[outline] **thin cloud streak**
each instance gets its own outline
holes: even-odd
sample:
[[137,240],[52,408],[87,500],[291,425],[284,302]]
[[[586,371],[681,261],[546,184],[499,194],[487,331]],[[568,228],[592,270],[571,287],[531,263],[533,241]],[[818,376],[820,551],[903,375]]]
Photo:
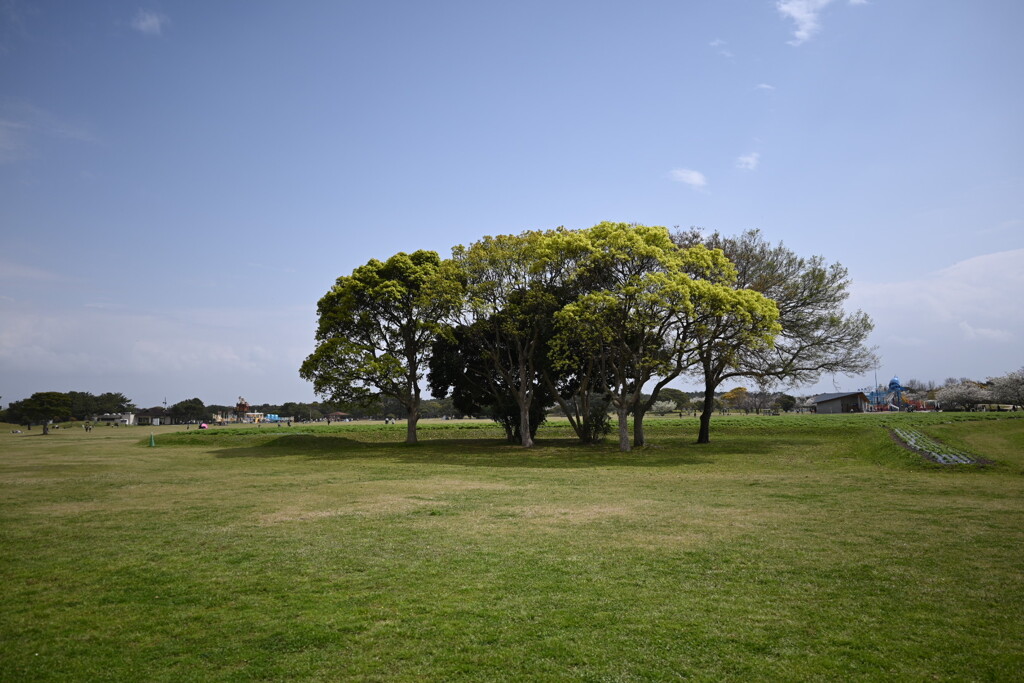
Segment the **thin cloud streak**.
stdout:
[[701,189],[705,188],[707,184],[707,180],[703,173],[692,169],[678,168],[671,171],[670,176],[674,181],[688,185],[696,189]]

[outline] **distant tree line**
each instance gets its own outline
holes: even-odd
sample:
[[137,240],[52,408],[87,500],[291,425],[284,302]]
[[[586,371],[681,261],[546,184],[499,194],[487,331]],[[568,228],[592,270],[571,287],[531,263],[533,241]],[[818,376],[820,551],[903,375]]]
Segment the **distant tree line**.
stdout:
[[6,410],[0,411],[0,420],[9,423],[23,425],[29,428],[34,425],[42,425],[46,434],[50,423],[72,420],[90,420],[99,415],[135,411],[135,406],[124,394],[111,392],[94,395],[88,392],[71,391],[69,392],[38,392],[23,400],[11,402]]
[[[180,424],[212,421],[215,415],[230,416],[236,411],[234,406],[206,404],[199,398],[186,399],[168,406],[161,405],[139,409],[125,394],[112,392],[95,395],[88,392],[70,391],[66,392],[38,392],[23,400],[11,402],[5,410],[0,410],[0,422],[31,427],[41,424],[47,434],[49,424],[71,421],[90,421],[107,414],[135,413]],[[251,407],[252,411],[291,417],[298,422],[321,420],[327,415],[341,409],[334,404],[319,402],[305,403],[288,402],[281,404],[263,404]],[[446,414],[451,411],[450,402],[434,401],[426,408],[431,416]],[[351,415],[356,418],[385,416],[379,410],[359,410]],[[396,406],[381,406],[390,409],[392,417],[399,417]]]
[[[780,382],[812,383],[823,373],[859,373],[872,366],[876,357],[864,344],[873,324],[863,312],[846,313],[847,270],[820,257],[803,258],[751,231],[735,237],[621,223],[602,223],[584,230],[559,229],[483,238],[467,246],[454,246],[450,260],[432,252],[398,253],[384,262],[374,259],[341,278],[319,302],[316,348],[299,369],[319,395],[345,406],[370,406],[388,398],[403,406],[407,422],[406,442],[414,443],[424,403],[420,395],[424,379],[434,396],[450,398],[459,413],[488,415],[503,426],[509,439],[529,448],[549,406],[558,408],[583,442],[595,442],[611,429],[609,413],[616,417],[619,446],[624,451],[644,443],[644,415],[666,407],[666,386],[681,376],[703,380],[698,443],[710,441],[710,421],[722,383],[746,376],[763,391]],[[632,418],[632,441],[627,424]]]

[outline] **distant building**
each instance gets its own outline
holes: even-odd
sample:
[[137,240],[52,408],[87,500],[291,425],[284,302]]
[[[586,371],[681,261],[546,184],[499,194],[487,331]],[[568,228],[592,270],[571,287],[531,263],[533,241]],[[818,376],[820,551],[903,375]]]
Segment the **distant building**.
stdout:
[[869,401],[867,395],[862,392],[852,392],[850,393],[833,393],[817,395],[811,399],[815,413],[822,414],[860,413],[868,411]]
[[136,424],[143,426],[155,426],[172,424],[166,410],[162,407],[154,407],[138,411],[136,419]]
[[94,416],[93,421],[99,423],[106,424],[131,425],[135,425],[135,413],[126,412],[124,413],[110,413]]

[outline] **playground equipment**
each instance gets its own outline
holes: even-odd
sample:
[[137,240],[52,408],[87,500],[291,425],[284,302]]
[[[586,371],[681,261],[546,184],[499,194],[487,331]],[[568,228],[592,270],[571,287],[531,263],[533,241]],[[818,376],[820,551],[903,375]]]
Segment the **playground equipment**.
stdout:
[[868,394],[869,401],[874,411],[913,411],[921,408],[920,402],[912,401],[905,398],[904,394],[911,391],[906,387],[902,386],[898,376],[894,376],[889,382],[887,387],[880,386]]

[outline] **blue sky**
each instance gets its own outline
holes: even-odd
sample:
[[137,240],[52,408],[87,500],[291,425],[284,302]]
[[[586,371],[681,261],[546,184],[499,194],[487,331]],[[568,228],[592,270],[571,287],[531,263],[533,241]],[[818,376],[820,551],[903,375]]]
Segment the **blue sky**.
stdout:
[[[337,278],[370,259],[422,248],[442,252],[485,235],[559,226],[582,228],[607,219],[739,233],[751,227],[805,255],[818,254],[847,266],[853,281],[850,304],[875,318],[881,379],[984,378],[1024,367],[1024,77],[1024,4],[1015,0],[776,0],[492,2],[103,2],[0,0],[0,394],[3,405],[41,390],[122,391],[142,407],[198,396],[208,403],[308,401],[315,397],[296,369],[313,347],[316,302]],[[825,379],[811,390],[856,389],[872,383],[869,377]]]

